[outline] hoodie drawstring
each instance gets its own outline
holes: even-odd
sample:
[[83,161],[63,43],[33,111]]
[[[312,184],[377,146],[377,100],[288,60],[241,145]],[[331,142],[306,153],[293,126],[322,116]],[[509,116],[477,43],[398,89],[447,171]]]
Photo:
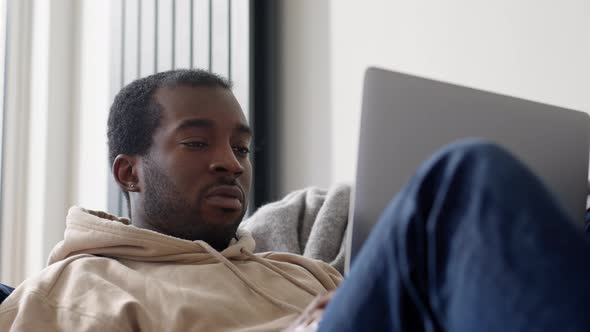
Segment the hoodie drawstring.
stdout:
[[[270,302],[278,306],[295,312],[302,313],[304,310],[293,305],[271,296],[249,280],[246,277],[236,266],[220,253],[205,242],[200,241],[200,245],[210,254],[231,271],[251,289]],[[302,287],[303,285],[298,282],[294,282],[294,278],[290,276],[286,277],[283,273],[278,273],[282,276],[307,292],[315,296],[316,294],[307,287]],[[248,251],[245,250],[241,251],[243,253]],[[265,267],[267,265],[261,262]],[[271,268],[271,270],[276,271],[275,269]],[[252,257],[246,254],[250,258]],[[258,260],[252,259],[258,262]],[[256,256],[251,254],[249,255]]]
[[315,297],[319,295],[319,294],[287,273],[279,269],[265,260],[242,248],[241,247],[240,252],[248,257],[252,260],[261,264],[288,280],[295,285],[304,290],[311,295]]

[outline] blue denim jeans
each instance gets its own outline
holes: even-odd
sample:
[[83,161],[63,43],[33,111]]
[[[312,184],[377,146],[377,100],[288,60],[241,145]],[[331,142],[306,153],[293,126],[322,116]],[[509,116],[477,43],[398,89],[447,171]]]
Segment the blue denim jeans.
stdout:
[[0,303],[2,303],[11,293],[14,289],[14,288],[7,286],[3,284],[0,284]]
[[349,274],[328,306],[319,327],[320,331],[536,331],[590,331],[590,314],[586,306],[590,306],[590,243],[582,229],[569,220],[552,195],[537,178],[507,152],[494,145],[479,141],[460,142],[440,152],[422,166],[407,186],[388,206],[354,263]]

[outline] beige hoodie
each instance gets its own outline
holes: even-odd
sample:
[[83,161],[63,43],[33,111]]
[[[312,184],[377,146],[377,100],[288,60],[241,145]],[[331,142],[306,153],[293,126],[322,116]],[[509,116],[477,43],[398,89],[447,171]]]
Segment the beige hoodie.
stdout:
[[0,306],[0,331],[229,331],[276,331],[286,327],[306,306],[315,296],[336,288],[342,278],[338,272],[327,264],[292,254],[270,252],[253,255],[255,242],[248,232],[241,230],[229,247],[220,253],[201,241],[189,241],[130,226],[126,219],[73,207],[68,213],[64,240],[53,249],[47,267],[40,273],[22,283]]

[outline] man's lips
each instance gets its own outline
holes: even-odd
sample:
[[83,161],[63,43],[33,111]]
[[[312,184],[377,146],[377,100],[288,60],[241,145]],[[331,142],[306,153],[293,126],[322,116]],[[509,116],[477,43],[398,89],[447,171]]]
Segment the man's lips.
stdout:
[[213,188],[207,192],[206,197],[206,202],[211,205],[224,209],[242,209],[243,207],[244,196],[242,192],[238,186],[232,185],[220,185]]

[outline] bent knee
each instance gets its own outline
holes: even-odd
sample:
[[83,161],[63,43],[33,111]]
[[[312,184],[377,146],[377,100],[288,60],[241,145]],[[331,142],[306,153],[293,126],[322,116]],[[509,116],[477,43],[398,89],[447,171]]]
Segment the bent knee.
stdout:
[[482,139],[464,139],[450,144],[440,150],[427,162],[422,166],[418,173],[422,175],[437,173],[436,174],[454,177],[476,177],[480,180],[502,176],[509,178],[524,176],[527,177],[532,174],[531,170],[522,162],[505,148],[493,142]]
[[452,156],[478,163],[481,162],[492,164],[496,169],[503,166],[515,167],[513,166],[521,167],[523,166],[516,156],[515,156],[504,147],[498,144],[488,140],[476,138],[466,139],[455,142],[448,145],[441,150],[439,154],[441,156]]

